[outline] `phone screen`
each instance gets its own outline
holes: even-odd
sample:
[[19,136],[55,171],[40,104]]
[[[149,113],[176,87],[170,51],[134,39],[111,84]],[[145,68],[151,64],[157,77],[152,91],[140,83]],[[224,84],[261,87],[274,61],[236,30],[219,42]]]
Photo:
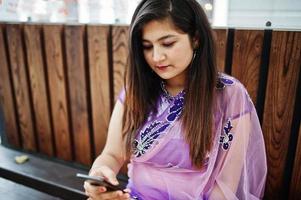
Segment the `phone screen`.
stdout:
[[106,187],[108,191],[115,191],[119,190],[123,191],[123,187],[122,189],[119,185],[114,185],[106,181],[103,177],[97,176],[91,176],[83,174],[78,173],[75,175],[79,178],[83,179],[91,184],[91,185],[96,186],[102,186]]

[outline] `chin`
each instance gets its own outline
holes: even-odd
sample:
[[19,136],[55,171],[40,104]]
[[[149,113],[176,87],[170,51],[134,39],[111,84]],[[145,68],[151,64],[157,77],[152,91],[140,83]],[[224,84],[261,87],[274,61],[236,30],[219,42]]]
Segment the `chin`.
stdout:
[[163,74],[159,75],[161,74],[157,74],[160,78],[164,80],[168,80],[174,77],[175,76],[165,75],[161,75]]

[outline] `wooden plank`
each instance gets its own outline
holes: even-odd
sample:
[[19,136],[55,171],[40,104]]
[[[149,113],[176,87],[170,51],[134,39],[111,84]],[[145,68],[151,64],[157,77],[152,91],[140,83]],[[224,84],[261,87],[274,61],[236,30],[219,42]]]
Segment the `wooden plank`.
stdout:
[[38,141],[39,145],[39,151],[49,156],[54,156],[54,151],[52,141],[53,141],[51,128],[50,121],[50,113],[48,109],[48,104],[49,104],[47,96],[46,85],[45,73],[44,69],[43,54],[42,56],[43,51],[41,43],[41,26],[37,25],[24,25],[24,35],[27,54],[28,67],[30,80],[32,100],[33,100],[33,109],[35,117],[37,136]]
[[72,160],[72,143],[70,134],[69,129],[70,131],[69,118],[67,104],[66,81],[66,74],[64,70],[63,57],[62,37],[63,31],[63,25],[44,25],[43,30],[44,34],[45,52],[47,67],[51,108],[53,127],[54,135],[55,139],[56,155],[57,157],[68,161]]
[[235,34],[233,50],[232,73],[231,74],[242,82],[248,91],[255,105],[256,105],[258,85],[259,81],[259,77],[261,60],[261,56],[262,52],[263,44],[264,31],[256,30],[236,30]]
[[5,132],[9,145],[20,148],[21,147],[18,129],[16,120],[14,104],[12,87],[10,79],[10,75],[8,63],[8,58],[6,52],[4,33],[5,26],[4,25],[0,25],[0,78],[0,100],[1,110],[3,111],[5,127]]
[[213,29],[216,43],[216,47],[217,65],[218,69],[220,72],[224,72],[225,70],[226,51],[227,43],[227,29]]
[[300,124],[299,129],[298,140],[296,153],[295,156],[294,165],[291,182],[290,185],[290,192],[289,199],[292,200],[296,200],[300,199],[301,193],[301,172],[300,168],[301,164],[301,126]]
[[112,40],[113,68],[114,91],[114,102],[116,101],[121,90],[124,84],[124,80],[125,70],[127,64],[128,56],[128,34],[129,28],[126,26],[113,26],[112,29]]
[[[113,72],[114,94],[114,101],[115,103],[117,99],[120,92],[121,91],[124,84],[125,69],[128,61],[128,35],[129,27],[123,26],[113,26],[112,29],[112,43],[113,65]],[[121,169],[120,172],[126,174],[127,172],[127,163],[125,163]]]
[[22,145],[24,149],[29,150],[36,151],[37,148],[35,138],[33,121],[30,102],[28,80],[26,69],[26,66],[24,52],[24,48],[21,34],[22,32],[22,26],[18,25],[7,25],[6,29],[6,33],[8,37],[8,42],[9,56],[11,67],[14,88],[17,106],[18,120],[23,143]]
[[50,195],[20,184],[18,184],[16,183],[3,178],[0,178],[0,193],[2,197],[5,197],[5,199],[22,200],[29,198],[32,199],[52,200],[56,200],[61,199]]
[[85,26],[65,26],[65,41],[66,49],[67,69],[70,100],[71,113],[72,127],[72,132],[74,140],[74,144],[75,158],[80,163],[88,165],[92,163],[90,133],[88,121],[88,109],[87,94],[86,73],[86,69],[84,57],[84,36]]
[[263,122],[262,126],[266,145],[267,152],[268,172],[266,188],[266,195],[267,199],[285,199],[284,195],[285,191],[283,191],[285,164],[287,157],[287,152],[294,109],[296,93],[301,62],[301,32],[294,32],[274,31],[272,35],[272,39],[268,77]]
[[[76,177],[76,173],[82,173],[87,174],[87,170],[78,168],[74,166],[62,164],[53,160],[49,160],[38,157],[33,154],[30,154],[13,150],[0,145],[0,177],[2,177],[24,185],[49,194],[66,199],[78,200],[85,199],[85,196],[83,190],[83,181]],[[28,156],[28,161],[22,164],[17,164],[14,160],[15,156],[25,155]]]
[[88,32],[88,47],[90,74],[91,101],[92,105],[92,111],[94,138],[94,147],[96,155],[101,153],[105,144],[107,136],[107,131],[111,113],[110,94],[109,65],[108,55],[109,51],[108,46],[109,26],[88,26],[87,30]]

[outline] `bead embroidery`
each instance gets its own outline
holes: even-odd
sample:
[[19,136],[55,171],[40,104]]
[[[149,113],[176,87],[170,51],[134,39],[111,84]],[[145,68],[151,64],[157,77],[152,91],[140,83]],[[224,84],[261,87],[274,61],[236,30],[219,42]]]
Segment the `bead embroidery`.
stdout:
[[225,76],[220,73],[219,72],[219,76],[217,80],[216,87],[218,89],[224,89],[226,85],[233,85],[234,83],[233,79],[229,78]]
[[139,157],[147,152],[147,150],[151,148],[156,140],[162,135],[162,133],[166,131],[179,117],[180,116],[183,109],[184,103],[184,96],[185,92],[183,91],[173,98],[173,103],[167,111],[167,114],[162,114],[165,115],[162,120],[156,120],[154,121],[139,132],[138,138],[134,140],[133,145],[133,154],[137,157]]
[[233,139],[233,134],[231,133],[230,132],[233,127],[231,124],[231,122],[229,118],[228,120],[225,126],[224,126],[222,135],[220,136],[220,140],[219,142],[222,146],[223,150],[228,150],[230,146],[231,142]]

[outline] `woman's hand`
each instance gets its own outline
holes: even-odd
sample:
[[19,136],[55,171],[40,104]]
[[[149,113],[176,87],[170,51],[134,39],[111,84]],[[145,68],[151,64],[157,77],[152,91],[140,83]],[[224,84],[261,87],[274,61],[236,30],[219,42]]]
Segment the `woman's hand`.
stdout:
[[[94,186],[89,183],[85,180],[84,186],[85,192],[88,197],[89,197],[88,200],[104,200],[108,199],[113,200],[129,200],[130,198],[130,191],[126,188],[123,193],[123,191],[113,191],[107,192],[107,188],[102,186]],[[94,176],[100,176],[106,178],[104,179],[114,185],[118,185],[119,184],[116,178],[116,174],[109,167],[105,166],[100,166],[102,167],[93,167],[90,171],[89,175]]]
[[[86,195],[89,196],[88,200],[130,200],[130,195],[126,188],[126,193],[124,193],[121,191],[106,192],[106,188],[105,187],[97,186],[91,186],[89,183],[85,182]],[[88,185],[90,186],[87,186]]]

